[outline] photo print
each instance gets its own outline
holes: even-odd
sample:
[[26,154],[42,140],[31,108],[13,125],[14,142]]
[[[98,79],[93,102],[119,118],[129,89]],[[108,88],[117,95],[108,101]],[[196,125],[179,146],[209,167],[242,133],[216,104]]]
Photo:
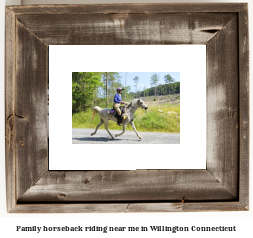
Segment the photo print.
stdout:
[[180,72],[72,72],[72,144],[92,144],[103,143],[138,144],[142,143],[149,144],[180,144]]

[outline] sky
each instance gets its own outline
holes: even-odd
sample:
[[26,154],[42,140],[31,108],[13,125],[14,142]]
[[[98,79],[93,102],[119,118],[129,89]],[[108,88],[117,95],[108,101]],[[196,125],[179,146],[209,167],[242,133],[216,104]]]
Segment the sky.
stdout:
[[[150,88],[151,87],[150,83],[150,79],[153,74],[156,73],[159,75],[159,80],[158,84],[164,84],[164,76],[168,74],[169,73],[175,81],[175,82],[180,81],[180,72],[127,72],[127,81],[126,85],[129,86],[127,85],[131,86],[131,91],[135,91],[134,83],[133,79],[136,75],[137,76],[139,77],[138,90],[142,91],[144,86],[146,85],[146,88]],[[125,84],[125,72],[120,72],[121,80],[121,82],[124,86]]]

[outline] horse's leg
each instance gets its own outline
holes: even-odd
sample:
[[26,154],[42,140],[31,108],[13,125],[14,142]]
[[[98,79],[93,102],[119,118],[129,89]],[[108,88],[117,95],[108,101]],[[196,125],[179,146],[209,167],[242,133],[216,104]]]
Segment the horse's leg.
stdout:
[[140,138],[138,139],[142,139],[142,138],[138,133],[136,129],[133,121],[130,122],[130,123],[133,129],[136,133],[136,135]]
[[123,134],[124,134],[126,128],[126,124],[123,123],[123,132],[119,134],[116,134],[115,137],[117,137]]
[[102,124],[103,126],[103,122],[104,123],[102,119],[100,117],[100,122],[97,126],[94,133],[91,134],[91,136],[95,135],[98,129]]
[[108,129],[108,119],[107,121],[105,120],[104,122],[106,131],[108,132],[112,139],[114,139],[114,138]]

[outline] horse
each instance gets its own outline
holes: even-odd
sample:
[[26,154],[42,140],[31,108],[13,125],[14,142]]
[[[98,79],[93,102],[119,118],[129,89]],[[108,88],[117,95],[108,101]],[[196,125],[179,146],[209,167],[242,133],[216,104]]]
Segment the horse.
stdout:
[[[138,134],[133,121],[134,117],[134,114],[138,107],[146,110],[148,109],[148,106],[140,99],[136,99],[131,102],[131,103],[126,105],[126,112],[127,118],[123,119],[122,117],[122,124],[123,132],[119,134],[116,134],[115,137],[122,136],[120,135],[124,134],[127,124],[131,123],[130,124],[135,132],[138,138],[141,139],[143,138]],[[111,113],[111,110],[113,109],[104,108],[106,109],[101,109],[100,107],[96,106],[94,107],[93,108],[93,116],[92,121],[94,118],[96,113],[98,112],[100,117],[100,122],[97,126],[94,133],[91,134],[91,136],[95,135],[99,127],[103,125],[104,123],[106,131],[108,132],[112,140],[114,138],[108,129],[108,121],[111,120],[115,122],[117,122],[117,119],[115,115]]]

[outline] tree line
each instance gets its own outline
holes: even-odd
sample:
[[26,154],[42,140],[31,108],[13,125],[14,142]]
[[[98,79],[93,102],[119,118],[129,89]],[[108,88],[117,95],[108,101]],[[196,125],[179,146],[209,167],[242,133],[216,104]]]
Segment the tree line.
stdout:
[[167,84],[163,84],[165,85],[160,84],[155,87],[147,88],[141,91],[139,91],[137,97],[157,96],[161,95],[165,95],[180,94],[180,82],[173,82],[175,83]]
[[[121,77],[118,72],[72,72],[72,114],[81,111],[85,111],[86,109],[96,105],[106,104],[105,106],[107,107],[111,105],[116,91],[116,87],[124,87],[121,83]],[[126,87],[126,91],[130,90],[130,87]]]
[[175,82],[173,78],[168,74],[164,76],[164,84],[159,83],[159,79],[160,79],[158,74],[153,74],[150,79],[150,83],[151,87],[148,88],[144,86],[143,90],[138,90],[139,79],[138,75],[133,78],[134,84],[133,90],[131,90],[131,86],[127,86],[127,73],[125,73],[125,86],[121,82],[121,75],[117,72],[72,72],[72,113],[76,113],[80,111],[85,111],[86,109],[96,105],[103,107],[112,107],[114,96],[116,92],[116,87],[121,87],[125,89],[123,92],[122,99],[125,101],[129,101],[137,97],[141,97],[157,95],[164,95],[171,94],[180,93],[180,82]]
[[154,73],[155,74],[152,74],[149,81],[151,86],[150,88],[147,88],[146,85],[144,86],[142,91],[138,89],[139,77],[137,77],[137,76],[133,78],[135,89],[135,97],[142,97],[149,96],[177,94],[180,93],[180,82],[175,82],[174,78],[169,74],[167,74],[163,77],[164,81],[164,84],[162,84],[158,81],[160,81],[160,77],[158,74]]

